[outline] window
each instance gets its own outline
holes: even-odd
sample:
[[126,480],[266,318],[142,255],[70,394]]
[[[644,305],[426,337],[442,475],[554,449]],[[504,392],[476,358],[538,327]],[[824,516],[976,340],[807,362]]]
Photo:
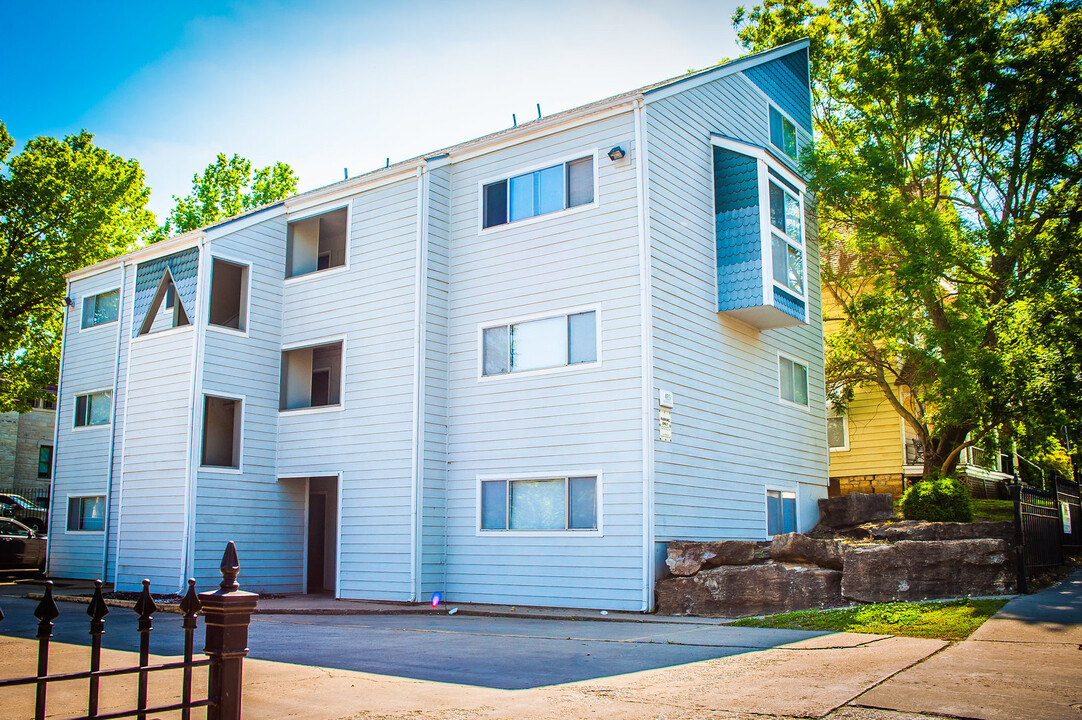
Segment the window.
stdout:
[[48,445],[40,445],[39,452],[37,476],[41,479],[51,479],[53,458],[53,447]]
[[847,418],[843,415],[838,414],[834,411],[828,408],[828,416],[826,420],[828,447],[830,451],[846,451],[849,449],[848,444],[848,437]]
[[779,534],[797,532],[796,516],[796,496],[794,492],[767,490],[767,533],[769,537]]
[[241,453],[242,400],[234,398],[219,397],[206,395],[204,403],[202,460],[201,464],[208,467],[239,468]]
[[100,391],[76,396],[74,427],[84,427],[104,425],[109,425],[111,413],[111,391]]
[[344,207],[329,212],[289,223],[287,233],[286,277],[291,278],[333,268],[344,266],[346,261],[348,210]]
[[573,160],[485,185],[483,189],[483,227],[487,228],[592,203],[594,199],[594,162],[592,156]]
[[248,291],[248,266],[214,258],[212,265],[211,287],[208,324],[244,331],[246,327],[247,295]]
[[782,151],[794,161],[798,159],[797,143],[795,125],[781,114],[775,107],[771,106],[769,110],[770,136],[771,143]]
[[773,278],[776,283],[802,297],[804,293],[804,276],[802,234],[802,220],[800,202],[797,197],[773,181],[769,181],[770,220],[772,228],[772,258]]
[[342,363],[343,342],[332,343],[283,351],[282,356],[280,399],[280,410],[288,410],[341,405]]
[[118,319],[119,301],[119,289],[83,298],[83,307],[81,328],[88,328],[113,322]]
[[496,375],[519,371],[548,368],[594,362],[597,360],[597,344],[596,311],[584,312],[486,328],[483,331],[483,376]]
[[800,405],[808,406],[807,374],[807,367],[784,356],[779,356],[780,395],[783,400]]
[[146,316],[139,330],[139,336],[190,325],[190,320],[182,301],[178,301],[178,297],[175,284],[169,272],[165,272]]
[[90,497],[68,497],[67,531],[102,531],[104,527],[105,496],[92,496]]
[[49,395],[49,396],[31,401],[31,406],[33,409],[48,410],[55,410],[56,405],[55,400],[55,396]]
[[567,477],[563,478],[481,481],[481,530],[597,530],[597,477]]

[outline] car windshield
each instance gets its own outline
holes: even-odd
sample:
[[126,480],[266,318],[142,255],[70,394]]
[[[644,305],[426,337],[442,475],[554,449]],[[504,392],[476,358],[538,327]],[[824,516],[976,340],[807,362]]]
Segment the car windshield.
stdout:
[[18,495],[13,495],[11,496],[0,496],[0,502],[13,503],[26,509],[35,510],[41,509],[37,505]]

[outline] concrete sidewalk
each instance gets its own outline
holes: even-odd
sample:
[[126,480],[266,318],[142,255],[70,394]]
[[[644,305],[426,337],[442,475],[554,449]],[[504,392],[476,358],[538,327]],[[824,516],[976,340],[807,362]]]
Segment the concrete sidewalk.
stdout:
[[1058,585],[1032,595],[1014,598],[969,638],[950,647],[861,695],[853,705],[903,711],[931,712],[944,715],[985,720],[1077,720],[1082,717],[1082,570]]

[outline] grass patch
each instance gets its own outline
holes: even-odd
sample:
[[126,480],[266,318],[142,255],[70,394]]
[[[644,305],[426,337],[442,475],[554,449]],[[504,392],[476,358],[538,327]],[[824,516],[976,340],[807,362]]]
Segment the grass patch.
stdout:
[[1013,521],[1014,517],[1013,503],[1011,500],[989,499],[973,499],[972,503],[974,520],[1003,521]]
[[853,632],[951,640],[964,640],[1006,603],[1006,599],[981,599],[944,602],[898,603],[874,604],[842,609],[798,611],[759,618],[746,618],[732,622],[732,626]]

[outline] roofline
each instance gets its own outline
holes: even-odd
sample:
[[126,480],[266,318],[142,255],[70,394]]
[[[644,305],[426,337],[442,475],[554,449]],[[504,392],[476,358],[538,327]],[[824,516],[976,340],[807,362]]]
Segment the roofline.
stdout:
[[291,211],[304,209],[354,194],[362,189],[387,184],[401,179],[415,177],[418,168],[430,167],[434,161],[451,162],[464,160],[493,152],[564,128],[596,121],[631,111],[639,103],[648,104],[809,47],[810,39],[803,38],[784,45],[724,63],[690,74],[680,76],[481,136],[477,138],[410,158],[369,172],[308,191],[219,221],[203,228],[169,238],[125,254],[64,275],[69,282],[100,273],[116,266],[164,254],[168,250],[179,250],[195,244],[209,232],[257,214],[273,210]]

